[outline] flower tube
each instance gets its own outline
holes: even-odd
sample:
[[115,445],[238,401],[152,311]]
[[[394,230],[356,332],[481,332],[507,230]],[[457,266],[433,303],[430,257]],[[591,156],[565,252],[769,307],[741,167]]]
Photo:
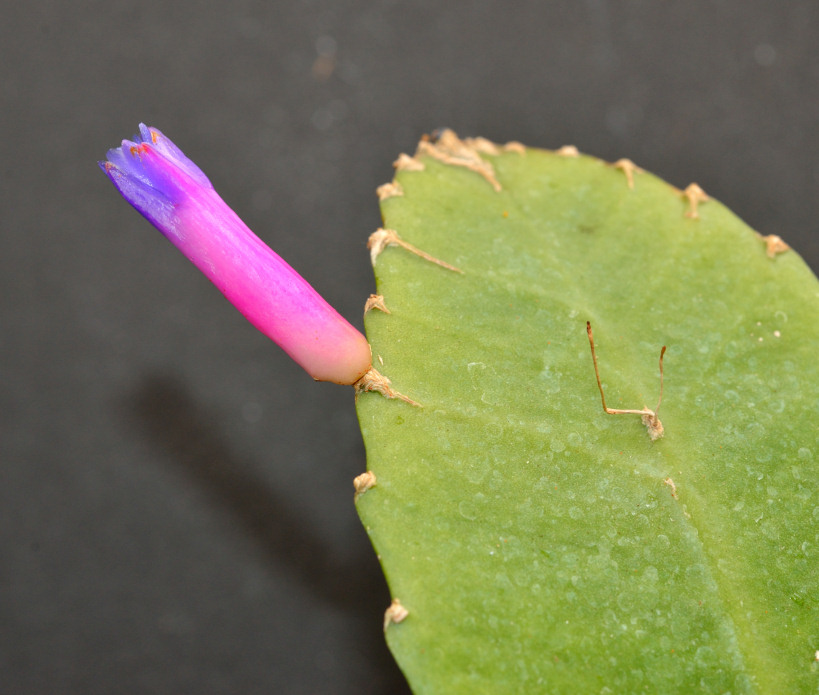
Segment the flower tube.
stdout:
[[366,338],[333,309],[300,275],[254,234],[219,196],[203,172],[157,129],[140,124],[140,132],[132,141],[124,140],[121,147],[109,150],[107,160],[99,164],[123,197],[147,219],[208,277],[233,305],[258,329],[274,341],[316,380],[355,385],[371,368],[371,352]]

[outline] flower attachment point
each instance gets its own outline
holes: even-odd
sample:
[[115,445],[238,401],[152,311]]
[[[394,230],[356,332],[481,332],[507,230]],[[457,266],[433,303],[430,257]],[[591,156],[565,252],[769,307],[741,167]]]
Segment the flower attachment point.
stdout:
[[381,374],[375,369],[371,367],[368,372],[357,381],[354,385],[357,399],[361,393],[368,392],[377,392],[387,398],[401,400],[415,407],[422,407],[421,404],[396,391],[392,388],[390,379]]

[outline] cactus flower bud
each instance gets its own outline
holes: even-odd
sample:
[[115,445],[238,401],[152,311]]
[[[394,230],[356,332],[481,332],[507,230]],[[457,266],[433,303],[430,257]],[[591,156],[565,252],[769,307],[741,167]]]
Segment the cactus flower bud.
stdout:
[[234,306],[257,328],[275,342],[316,380],[354,385],[371,367],[371,352],[366,338],[342,317],[292,268],[252,232],[218,195],[204,173],[158,130],[140,124],[140,133],[132,141],[124,140],[121,147],[109,151],[100,166],[123,196],[209,278]]

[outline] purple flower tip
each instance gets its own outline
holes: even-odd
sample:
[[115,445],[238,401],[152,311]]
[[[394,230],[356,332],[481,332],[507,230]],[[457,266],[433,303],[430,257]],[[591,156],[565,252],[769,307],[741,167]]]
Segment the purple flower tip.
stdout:
[[203,172],[157,129],[140,124],[139,134],[107,153],[107,161],[98,163],[120,193],[130,203],[191,260],[255,326],[278,344],[316,380],[353,384],[371,367],[370,349],[365,337],[335,311],[299,274],[258,238],[220,198]]
[[[109,150],[107,154],[107,161],[98,163],[124,197],[141,213],[157,227],[167,226],[173,221],[172,210],[193,186],[212,189],[212,185],[203,172],[157,129],[140,124],[139,133],[130,140],[123,140],[121,147]],[[172,168],[166,165],[172,163]]]

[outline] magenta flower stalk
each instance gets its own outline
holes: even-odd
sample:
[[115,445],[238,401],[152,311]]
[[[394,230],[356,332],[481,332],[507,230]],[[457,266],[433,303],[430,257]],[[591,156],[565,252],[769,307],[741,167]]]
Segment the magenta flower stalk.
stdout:
[[366,338],[333,309],[300,275],[253,233],[221,198],[203,172],[157,129],[140,124],[140,133],[132,141],[124,140],[121,147],[109,151],[100,166],[126,200],[146,218],[210,279],[232,304],[257,328],[275,342],[316,380],[355,385],[371,368],[371,352]]

